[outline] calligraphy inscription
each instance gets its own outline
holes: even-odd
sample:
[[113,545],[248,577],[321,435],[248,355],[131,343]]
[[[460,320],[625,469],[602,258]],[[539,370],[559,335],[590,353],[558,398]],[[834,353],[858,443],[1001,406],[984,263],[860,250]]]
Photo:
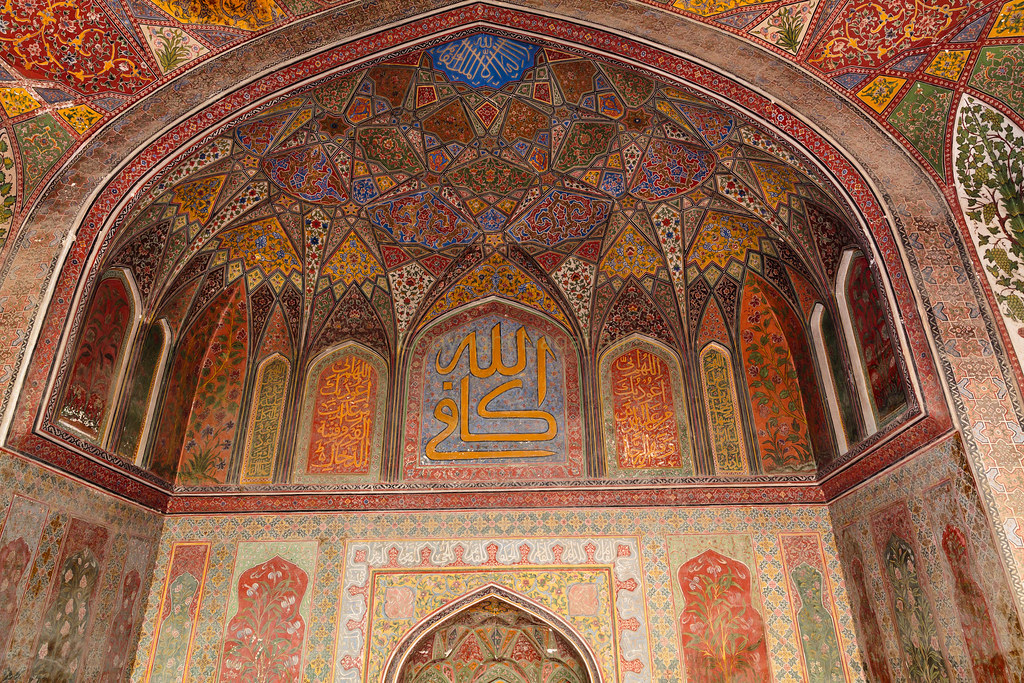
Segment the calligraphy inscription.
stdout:
[[499,89],[506,84],[519,78],[525,69],[533,65],[533,57],[537,50],[536,46],[487,35],[478,35],[447,43],[429,51],[435,62],[435,66],[445,72],[450,79],[461,81],[473,87],[488,87]]
[[712,448],[718,472],[723,474],[746,473],[746,468],[743,455],[740,447],[741,439],[738,421],[739,416],[733,387],[731,370],[725,355],[716,349],[706,349],[701,356],[706,404],[711,432]]
[[624,353],[613,362],[611,368],[612,392],[619,468],[653,468],[682,466],[679,432],[669,371],[665,363],[655,354],[640,348],[634,348]]
[[248,457],[246,458],[242,477],[244,484],[271,483],[279,436],[289,373],[289,364],[281,357],[272,360],[264,366],[258,380],[257,398],[252,423]]
[[423,453],[427,462],[464,461],[498,462],[510,459],[549,460],[559,458],[564,451],[563,362],[545,335],[494,316],[482,318],[443,341],[428,353],[424,404],[433,419],[425,416]]
[[377,372],[369,362],[353,354],[346,354],[324,369],[318,382],[307,461],[307,473],[312,474],[364,474],[369,471],[374,431],[375,408],[377,401]]

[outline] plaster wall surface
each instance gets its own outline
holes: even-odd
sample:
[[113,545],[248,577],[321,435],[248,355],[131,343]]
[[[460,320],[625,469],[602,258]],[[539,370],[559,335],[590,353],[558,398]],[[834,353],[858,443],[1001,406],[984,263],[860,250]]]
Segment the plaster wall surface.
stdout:
[[0,671],[2,680],[71,681],[123,680],[134,654],[162,526],[161,516],[4,451],[0,455],[0,503],[3,525],[0,535]]
[[[201,579],[202,599],[188,628],[192,640],[184,676],[189,680],[232,680],[229,648],[245,616],[247,591],[259,590],[246,572],[278,557],[306,574],[308,588],[300,600],[304,634],[286,651],[299,657],[305,681],[379,681],[390,653],[408,630],[451,600],[491,582],[535,601],[564,618],[595,650],[605,681],[713,681],[726,669],[702,662],[699,650],[706,646],[730,659],[737,680],[864,680],[827,507],[823,506],[648,508],[363,514],[341,513],[168,517],[132,680],[184,680],[155,676],[164,670],[161,617],[170,607],[165,586],[182,574],[177,567],[192,544],[201,544],[207,560]],[[703,630],[698,597],[689,581],[713,583],[721,593],[704,606],[724,619],[714,634]]]
[[1014,680],[1021,676],[1024,640],[989,522],[984,514],[958,436],[954,435],[914,456],[830,504],[830,509],[862,653],[869,680]]

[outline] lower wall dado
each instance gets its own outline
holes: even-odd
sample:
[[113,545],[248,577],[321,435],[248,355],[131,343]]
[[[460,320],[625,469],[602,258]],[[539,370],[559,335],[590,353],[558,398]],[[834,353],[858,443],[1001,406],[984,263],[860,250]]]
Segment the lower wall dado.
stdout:
[[[757,681],[864,680],[827,508],[823,506],[685,509],[615,509],[418,513],[176,517],[167,520],[132,680],[141,681],[255,680],[255,671],[277,666],[282,679],[321,681],[381,681],[391,653],[405,633],[452,600],[493,583],[546,609],[578,633],[591,646],[603,681],[751,680]],[[273,642],[272,662],[259,658]],[[289,604],[272,614],[266,604]],[[532,651],[511,656],[530,659]]]
[[1024,675],[1024,638],[1000,559],[958,436],[952,436],[832,503],[833,522],[868,679],[874,681],[1020,681]]
[[0,681],[122,681],[130,670],[150,584],[162,523],[160,516],[16,457],[0,451],[0,572]]
[[[1008,585],[957,437],[933,446],[829,505],[716,507],[177,516],[162,518],[6,453],[0,460],[4,522],[0,535],[0,659],[3,681],[339,681],[454,681],[492,655],[542,670],[569,661],[585,663],[603,682],[689,681],[1012,681],[1022,679],[1024,642]],[[528,626],[505,629],[503,638],[455,640],[459,647],[444,647],[460,623],[487,623],[514,611]],[[432,678],[428,666],[452,672],[448,678]],[[420,673],[397,679],[402,664]],[[550,635],[530,640],[514,634],[545,632]]]

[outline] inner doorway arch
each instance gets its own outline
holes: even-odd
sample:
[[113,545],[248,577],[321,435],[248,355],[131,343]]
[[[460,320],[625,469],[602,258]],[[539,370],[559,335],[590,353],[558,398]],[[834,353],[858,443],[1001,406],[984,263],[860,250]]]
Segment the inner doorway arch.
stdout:
[[488,584],[453,601],[420,622],[401,640],[386,665],[382,683],[452,683],[465,680],[475,683],[601,683],[602,679],[594,653],[580,635],[563,619],[540,605],[497,584]]

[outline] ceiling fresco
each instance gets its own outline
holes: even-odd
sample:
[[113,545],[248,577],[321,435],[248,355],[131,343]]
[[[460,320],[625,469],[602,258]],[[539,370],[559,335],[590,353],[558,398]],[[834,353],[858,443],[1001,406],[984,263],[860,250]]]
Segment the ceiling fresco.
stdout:
[[[201,62],[258,36],[345,3],[326,0],[261,0],[242,4],[211,0],[183,2],[177,0],[31,0],[8,7],[0,23],[0,122],[6,162],[19,168],[20,192],[0,190],[0,224],[5,238],[52,172],[103,125],[138,100]],[[988,102],[1019,122],[1024,110],[1018,85],[1024,77],[1024,7],[1019,0],[922,3],[917,1],[817,0],[760,2],[755,0],[675,1],[644,0],[649,6],[696,20],[737,36],[792,62],[824,81],[895,135],[942,184],[952,183],[949,150],[955,104],[964,92]]]
[[318,491],[373,487],[393,481],[411,489],[509,484],[714,482],[811,483],[845,465],[920,411],[872,253],[848,203],[826,172],[779,137],[690,87],[580,52],[496,31],[473,31],[330,75],[243,111],[165,167],[137,192],[100,248],[90,291],[82,299],[47,408],[54,436],[149,479],[192,493],[258,490]]

